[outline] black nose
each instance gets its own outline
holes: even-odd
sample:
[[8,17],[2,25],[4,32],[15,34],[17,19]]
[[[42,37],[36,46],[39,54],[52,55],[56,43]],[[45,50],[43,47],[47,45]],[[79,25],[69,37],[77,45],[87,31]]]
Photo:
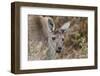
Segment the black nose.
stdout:
[[61,50],[63,48],[59,47],[58,46],[58,50]]

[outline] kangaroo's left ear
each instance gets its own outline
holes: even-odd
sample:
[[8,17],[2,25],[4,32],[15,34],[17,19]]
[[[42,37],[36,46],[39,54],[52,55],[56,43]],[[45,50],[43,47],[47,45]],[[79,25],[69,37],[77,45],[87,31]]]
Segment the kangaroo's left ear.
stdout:
[[69,27],[70,27],[71,22],[67,22],[65,23],[64,23],[60,29],[60,30],[62,33],[67,32]]
[[55,25],[53,19],[50,17],[48,17],[48,30],[49,32],[53,32],[55,29]]

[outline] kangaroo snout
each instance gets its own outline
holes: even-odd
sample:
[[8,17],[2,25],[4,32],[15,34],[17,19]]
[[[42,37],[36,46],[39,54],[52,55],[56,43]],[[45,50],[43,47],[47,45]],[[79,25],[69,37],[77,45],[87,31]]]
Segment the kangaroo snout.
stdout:
[[62,47],[58,47],[58,50],[57,48],[56,53],[61,53]]
[[63,47],[58,47],[58,50],[61,50],[62,48]]

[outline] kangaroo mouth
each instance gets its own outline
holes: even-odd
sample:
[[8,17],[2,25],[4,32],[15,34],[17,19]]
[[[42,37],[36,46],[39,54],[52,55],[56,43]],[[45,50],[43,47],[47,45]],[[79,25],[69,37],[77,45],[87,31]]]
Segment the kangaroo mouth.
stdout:
[[61,50],[56,50],[56,53],[61,53]]

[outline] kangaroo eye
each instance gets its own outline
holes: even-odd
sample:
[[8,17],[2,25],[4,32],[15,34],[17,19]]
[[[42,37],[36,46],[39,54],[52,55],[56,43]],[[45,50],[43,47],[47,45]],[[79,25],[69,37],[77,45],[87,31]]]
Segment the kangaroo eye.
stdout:
[[62,41],[64,41],[64,38],[62,38]]
[[57,38],[53,37],[52,36],[52,40],[55,40]]

